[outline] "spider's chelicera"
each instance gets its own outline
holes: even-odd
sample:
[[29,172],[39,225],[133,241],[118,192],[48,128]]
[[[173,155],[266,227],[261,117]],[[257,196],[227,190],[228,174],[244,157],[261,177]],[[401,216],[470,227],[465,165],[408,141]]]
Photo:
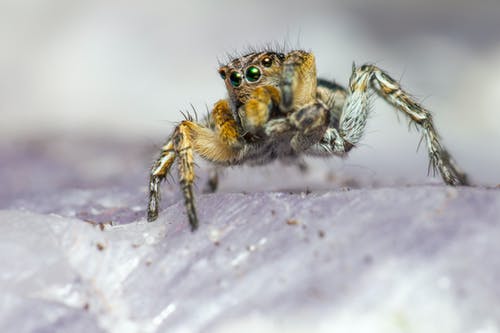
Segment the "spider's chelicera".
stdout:
[[[431,166],[440,173],[445,183],[452,185],[467,185],[467,177],[458,167],[442,144],[434,126],[430,113],[405,92],[395,80],[376,66],[369,64],[358,67],[354,65],[347,89],[331,81],[317,78],[314,54],[301,50],[296,50],[285,54],[274,52],[255,52],[238,58],[219,68],[219,73],[227,88],[228,97],[217,102],[205,120],[200,123],[188,118],[178,124],[151,169],[149,188],[148,221],[154,221],[158,216],[160,194],[159,187],[177,158],[180,182],[191,229],[196,230],[198,223],[193,196],[194,166],[193,157],[194,153],[217,165],[265,164],[274,160],[299,160],[303,155],[324,156],[345,156],[360,140],[365,128],[369,112],[369,98],[373,91],[409,118],[411,122],[421,129],[428,150]],[[210,181],[212,190],[217,189],[216,174]]]

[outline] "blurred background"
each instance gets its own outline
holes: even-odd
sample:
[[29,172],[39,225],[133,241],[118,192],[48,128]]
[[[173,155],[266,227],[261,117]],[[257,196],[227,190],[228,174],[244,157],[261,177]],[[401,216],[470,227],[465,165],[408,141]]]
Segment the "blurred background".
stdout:
[[[500,7],[499,1],[432,0],[420,1],[381,0],[329,1],[166,1],[162,0],[130,1],[2,0],[0,5],[0,180],[10,198],[36,187],[43,188],[75,184],[74,178],[80,178],[79,187],[127,183],[126,175],[135,175],[138,184],[146,180],[148,167],[162,142],[170,133],[173,123],[181,119],[180,111],[193,107],[203,112],[225,95],[224,86],[217,73],[218,59],[224,60],[227,54],[276,42],[313,51],[316,55],[319,75],[345,85],[348,81],[352,63],[374,62],[400,81],[404,87],[433,112],[436,124],[446,146],[476,184],[495,185],[500,183],[500,155],[496,146],[500,141]],[[427,159],[425,148],[415,152],[420,137],[414,130],[409,133],[406,118],[400,117],[381,101],[377,100],[362,144],[345,160],[313,162],[333,172],[361,173],[376,179],[405,179],[406,183],[426,181]]]

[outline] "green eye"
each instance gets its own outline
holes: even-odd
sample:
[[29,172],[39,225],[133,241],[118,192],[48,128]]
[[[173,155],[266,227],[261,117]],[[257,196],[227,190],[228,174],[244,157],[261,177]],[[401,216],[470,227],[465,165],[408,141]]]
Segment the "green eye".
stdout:
[[242,77],[241,73],[237,72],[232,72],[230,76],[230,81],[231,83],[234,87],[238,87],[241,83],[242,81]]
[[254,66],[250,66],[246,71],[245,75],[246,79],[250,82],[254,82],[258,80],[260,78],[261,74],[260,69]]
[[226,79],[226,75],[225,71],[221,69],[222,70],[219,70],[220,77],[224,80]]

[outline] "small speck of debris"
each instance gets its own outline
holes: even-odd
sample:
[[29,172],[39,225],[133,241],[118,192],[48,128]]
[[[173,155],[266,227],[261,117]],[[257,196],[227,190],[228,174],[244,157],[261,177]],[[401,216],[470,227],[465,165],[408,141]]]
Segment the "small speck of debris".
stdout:
[[85,303],[83,307],[84,310],[87,311],[88,311],[90,306],[89,305],[88,303]]
[[101,243],[97,243],[96,246],[99,251],[103,251],[105,249],[105,245]]
[[220,239],[222,235],[222,234],[221,230],[213,228],[214,229],[210,229],[208,235],[209,240],[215,245],[217,246],[220,245]]
[[256,246],[254,245],[248,245],[247,248],[248,251],[251,252],[255,251],[256,250]]
[[274,216],[276,213],[276,211],[275,210],[271,210],[271,214]]
[[100,222],[92,220],[87,219],[83,219],[83,221],[88,223],[94,226],[99,228],[102,232],[103,231],[109,226],[113,226],[113,222],[112,221],[104,222]]
[[150,259],[149,259],[145,261],[145,265],[147,266],[151,266],[152,262]]
[[319,230],[318,233],[319,238],[324,238],[325,234],[326,233],[322,230]]
[[289,225],[298,225],[301,223],[298,220],[294,219],[289,219],[285,222]]

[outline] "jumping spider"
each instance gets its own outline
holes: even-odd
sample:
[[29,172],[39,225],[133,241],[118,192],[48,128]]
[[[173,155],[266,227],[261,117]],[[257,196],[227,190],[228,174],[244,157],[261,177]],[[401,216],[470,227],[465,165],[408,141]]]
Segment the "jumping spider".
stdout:
[[195,152],[206,160],[222,166],[249,164],[260,165],[276,160],[295,160],[303,155],[326,156],[333,155],[344,156],[361,140],[369,113],[369,98],[373,91],[398,110],[408,116],[411,122],[421,129],[426,142],[431,166],[439,171],[445,183],[452,185],[467,185],[466,175],[461,171],[441,143],[432,121],[431,114],[402,89],[398,83],[375,65],[367,64],[359,67],[353,66],[348,89],[333,82],[317,78],[314,54],[301,50],[296,50],[285,54],[271,51],[254,52],[235,59],[219,68],[219,74],[224,81],[228,92],[228,98],[218,101],[203,124],[187,119],[179,123],[168,141],[161,149],[160,157],[155,161],[150,173],[149,191],[148,222],[157,219],[160,196],[159,187],[177,157],[180,182],[191,229],[195,230],[198,224],[193,195],[194,165],[192,156]]

